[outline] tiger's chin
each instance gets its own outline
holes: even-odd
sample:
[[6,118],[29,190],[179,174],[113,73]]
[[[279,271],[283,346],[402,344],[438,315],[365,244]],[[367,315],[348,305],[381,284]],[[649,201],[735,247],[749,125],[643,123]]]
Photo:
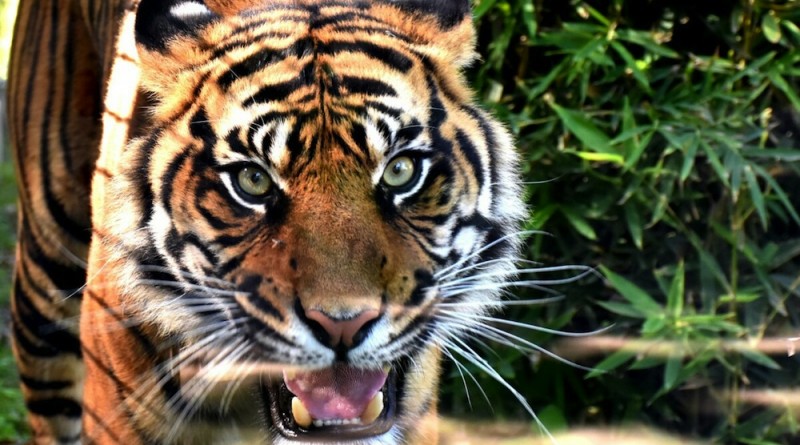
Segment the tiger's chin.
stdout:
[[342,364],[337,364],[329,368],[307,371],[284,370],[282,378],[260,385],[260,392],[266,408],[265,419],[281,436],[292,441],[315,442],[333,442],[364,441],[386,435],[397,424],[398,404],[398,388],[402,387],[404,376],[399,367],[379,369],[362,369]]

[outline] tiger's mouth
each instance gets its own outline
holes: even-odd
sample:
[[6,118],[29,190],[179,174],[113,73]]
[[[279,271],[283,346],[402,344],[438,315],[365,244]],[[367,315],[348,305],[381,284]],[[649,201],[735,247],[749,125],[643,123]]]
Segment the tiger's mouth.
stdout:
[[328,368],[312,371],[283,371],[283,380],[262,386],[262,395],[267,403],[272,424],[281,435],[291,439],[307,439],[325,441],[355,440],[380,435],[389,431],[394,424],[397,410],[397,397],[398,379],[402,377],[397,370],[366,370],[340,364]]

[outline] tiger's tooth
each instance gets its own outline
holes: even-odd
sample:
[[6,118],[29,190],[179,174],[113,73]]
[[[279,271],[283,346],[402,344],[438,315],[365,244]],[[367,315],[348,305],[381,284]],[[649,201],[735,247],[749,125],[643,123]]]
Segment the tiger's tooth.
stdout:
[[294,419],[298,426],[304,428],[308,428],[312,423],[312,419],[310,414],[307,409],[302,402],[298,397],[293,397],[291,402],[292,406],[292,412]]
[[284,369],[284,374],[285,378],[291,380],[295,379],[297,372],[295,369],[286,369],[285,371]]
[[384,406],[384,396],[382,391],[379,391],[373,398],[369,403],[367,407],[361,415],[360,419],[363,424],[370,424],[376,420],[380,415],[383,410]]

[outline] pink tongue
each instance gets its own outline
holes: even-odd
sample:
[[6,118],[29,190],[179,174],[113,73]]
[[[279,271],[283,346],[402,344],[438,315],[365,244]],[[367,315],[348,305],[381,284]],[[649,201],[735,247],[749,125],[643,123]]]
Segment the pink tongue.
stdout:
[[321,420],[358,418],[366,408],[368,404],[385,382],[388,374],[381,370],[364,370],[336,364],[334,367],[312,372],[297,372],[294,378],[289,379],[284,371],[284,381],[290,391],[301,400],[313,418]]

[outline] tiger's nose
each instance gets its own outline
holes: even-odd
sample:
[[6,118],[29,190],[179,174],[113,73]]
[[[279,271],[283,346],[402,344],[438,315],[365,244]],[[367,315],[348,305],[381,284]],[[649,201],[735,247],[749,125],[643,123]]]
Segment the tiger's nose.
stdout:
[[365,327],[370,321],[377,319],[379,315],[379,311],[374,309],[361,312],[354,317],[348,318],[334,318],[319,310],[313,309],[305,311],[306,317],[318,323],[329,336],[329,344],[334,347],[342,343],[348,347],[352,347],[361,341],[367,330]]

